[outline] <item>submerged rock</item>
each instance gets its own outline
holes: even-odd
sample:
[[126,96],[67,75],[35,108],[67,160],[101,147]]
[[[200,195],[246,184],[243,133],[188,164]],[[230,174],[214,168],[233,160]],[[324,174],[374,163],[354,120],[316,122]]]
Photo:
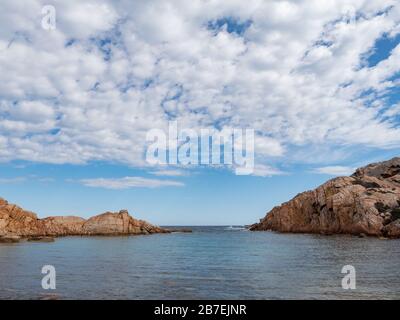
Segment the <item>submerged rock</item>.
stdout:
[[[31,241],[49,241],[50,237],[77,235],[83,236],[88,235],[130,235],[160,233],[168,233],[169,231],[140,220],[135,219],[129,215],[128,211],[124,210],[116,213],[109,212],[95,216],[87,220],[79,217],[70,216],[60,217],[51,217],[39,219],[36,214],[9,203],[0,197],[0,234],[22,237],[26,237]],[[8,241],[4,237],[3,241]]]
[[351,177],[338,177],[327,182],[314,190],[301,193],[288,202],[274,208],[258,223],[250,226],[250,230],[255,231],[270,230],[282,232],[303,233],[340,234],[366,235],[370,236],[400,238],[400,158],[395,158],[391,160],[379,163],[375,163],[359,169]]

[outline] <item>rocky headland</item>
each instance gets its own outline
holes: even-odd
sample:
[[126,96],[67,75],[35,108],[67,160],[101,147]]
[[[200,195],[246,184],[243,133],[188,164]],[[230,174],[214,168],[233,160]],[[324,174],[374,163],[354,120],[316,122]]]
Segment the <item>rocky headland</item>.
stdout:
[[340,177],[330,180],[314,190],[298,194],[295,198],[272,209],[259,223],[252,225],[249,229],[253,231],[260,231],[269,230],[281,232],[296,233],[343,234],[362,235],[393,238],[400,238],[400,157],[388,161],[371,164],[365,167],[357,169],[355,173],[349,177]]
[[14,204],[10,204],[5,200],[0,197],[0,242],[17,242],[21,238],[27,238],[31,241],[39,241],[44,242],[51,241],[51,237],[70,236],[87,236],[98,235],[105,236],[128,235],[139,235],[159,233],[169,233],[170,231],[151,224],[145,221],[135,219],[129,215],[128,211],[124,210],[116,213],[108,212],[87,219],[71,216],[57,216],[39,219],[35,213],[23,209]]

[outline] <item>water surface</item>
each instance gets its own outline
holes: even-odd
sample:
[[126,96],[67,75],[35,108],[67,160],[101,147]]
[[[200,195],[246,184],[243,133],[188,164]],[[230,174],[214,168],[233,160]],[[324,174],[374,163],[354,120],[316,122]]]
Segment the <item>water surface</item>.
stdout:
[[[24,242],[16,244],[0,244],[0,299],[38,299],[52,297],[63,299],[373,299],[400,299],[400,241],[346,236],[328,236],[250,232],[240,228],[222,227],[192,227],[194,233],[181,233],[125,237],[69,237],[56,239],[55,243],[38,243]],[[41,269],[43,265],[53,265],[57,272],[57,288],[54,292],[41,289]],[[342,266],[351,264],[356,268],[357,289],[349,291],[341,288]]]

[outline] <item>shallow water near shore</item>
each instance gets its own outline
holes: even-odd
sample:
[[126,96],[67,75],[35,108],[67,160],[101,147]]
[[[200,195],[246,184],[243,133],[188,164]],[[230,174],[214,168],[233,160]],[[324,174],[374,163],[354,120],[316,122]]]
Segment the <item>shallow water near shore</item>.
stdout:
[[[269,232],[250,232],[239,227],[190,227],[194,233],[180,233],[125,237],[73,237],[59,238],[53,243],[41,243],[23,242],[15,244],[0,244],[0,299],[205,299],[400,299],[400,240],[382,240],[374,238],[360,238],[349,236],[327,236],[296,234],[281,234]],[[53,265],[57,273],[57,290],[43,290],[41,286],[42,275],[41,270],[44,265]],[[341,285],[342,277],[341,270],[344,265],[353,265],[356,269],[357,290],[344,290]]]

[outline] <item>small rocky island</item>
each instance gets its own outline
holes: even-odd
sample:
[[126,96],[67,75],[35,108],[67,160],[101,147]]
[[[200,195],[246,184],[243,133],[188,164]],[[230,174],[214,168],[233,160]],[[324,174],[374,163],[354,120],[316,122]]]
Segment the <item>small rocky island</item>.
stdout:
[[108,212],[87,219],[71,216],[58,216],[39,219],[35,213],[27,211],[0,198],[0,242],[17,242],[22,238],[26,238],[31,241],[36,241],[49,242],[53,237],[68,236],[88,236],[97,235],[106,236],[129,235],[139,235],[159,233],[169,233],[170,231],[148,223],[145,221],[135,219],[129,215],[128,211],[124,210],[116,213]]
[[250,226],[249,230],[256,231],[270,230],[279,232],[298,233],[341,234],[363,235],[393,238],[400,238],[400,157],[388,161],[372,164],[356,170],[354,174],[349,177],[339,177],[329,181],[312,191],[308,191],[300,194],[288,202],[274,208],[258,223]]

